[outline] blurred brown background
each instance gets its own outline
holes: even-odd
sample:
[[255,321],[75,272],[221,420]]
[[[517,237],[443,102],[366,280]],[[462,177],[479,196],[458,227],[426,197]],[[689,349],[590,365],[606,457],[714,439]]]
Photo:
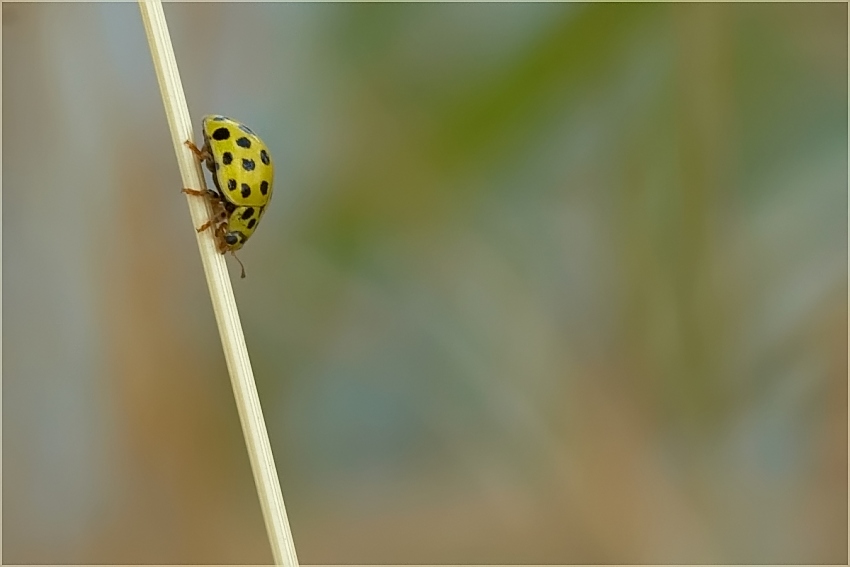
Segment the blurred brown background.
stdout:
[[[302,563],[847,563],[847,4],[188,4],[165,6],[191,113],[223,113],[250,124],[269,144],[277,163],[276,195],[261,227],[242,253],[248,279],[229,261],[297,548]],[[135,4],[8,4],[3,5],[3,561],[7,563],[266,563],[271,558],[139,11]]]

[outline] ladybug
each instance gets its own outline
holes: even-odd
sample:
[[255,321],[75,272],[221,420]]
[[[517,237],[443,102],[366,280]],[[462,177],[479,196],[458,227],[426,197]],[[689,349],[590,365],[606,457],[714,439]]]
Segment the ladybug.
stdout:
[[[213,218],[196,230],[200,232],[209,228],[213,229],[218,251],[223,254],[229,252],[234,256],[255,231],[270,201],[272,194],[274,168],[267,145],[249,128],[236,120],[221,115],[208,115],[203,118],[202,126],[204,145],[200,149],[188,140],[184,143],[211,172],[216,190],[200,191],[184,187],[184,193],[208,198],[213,208]],[[244,267],[236,257],[242,267],[241,278],[245,277]]]

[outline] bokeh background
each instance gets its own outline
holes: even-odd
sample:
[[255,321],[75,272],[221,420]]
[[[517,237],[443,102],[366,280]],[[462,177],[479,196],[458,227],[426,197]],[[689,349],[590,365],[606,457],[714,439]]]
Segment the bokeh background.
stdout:
[[[248,277],[229,264],[301,563],[846,563],[847,559],[847,182],[847,4],[167,4],[166,11],[191,113],[224,113],[248,123],[270,145],[277,164],[276,195],[260,228],[242,254]],[[5,4],[3,15],[3,562],[8,563],[269,563],[271,557],[142,23],[136,4]]]

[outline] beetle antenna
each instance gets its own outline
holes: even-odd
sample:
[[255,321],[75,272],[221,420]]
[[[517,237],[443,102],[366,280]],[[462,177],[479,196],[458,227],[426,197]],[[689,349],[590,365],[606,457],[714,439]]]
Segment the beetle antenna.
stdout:
[[243,280],[246,276],[246,275],[243,263],[239,259],[235,254],[235,252],[231,252],[231,254],[236,260],[240,265],[241,269],[241,277]]

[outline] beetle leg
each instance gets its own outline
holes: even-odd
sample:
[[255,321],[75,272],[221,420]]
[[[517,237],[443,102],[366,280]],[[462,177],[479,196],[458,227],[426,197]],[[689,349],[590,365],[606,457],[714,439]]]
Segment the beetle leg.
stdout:
[[206,230],[212,226],[213,220],[208,220],[210,221],[205,222],[202,226],[196,229],[196,232],[200,233]]
[[229,249],[224,239],[224,236],[227,231],[227,227],[226,218],[222,220],[217,218],[206,222],[200,228],[196,229],[198,233],[211,228],[213,231],[213,236],[217,250],[220,254],[224,254]]
[[200,150],[191,140],[185,140],[184,145],[192,151],[201,164],[205,164],[210,171],[214,173],[215,170],[213,157],[208,144],[205,144]]
[[212,199],[218,199],[219,195],[215,192],[209,189],[205,190],[199,190],[188,188],[183,188],[182,192],[189,195],[197,196],[208,197]]
[[206,160],[211,159],[212,156],[207,145],[205,145],[200,149],[190,140],[186,140],[184,143],[185,146],[190,149],[201,162],[208,161]]
[[220,196],[215,192],[209,189],[204,191],[187,188],[183,188],[182,192],[190,195],[204,197],[208,199],[212,208],[212,218],[195,230],[199,233],[215,225],[214,231],[214,235],[217,241],[217,246],[222,253],[221,245],[218,241],[223,240],[223,231],[226,226],[228,214],[223,204]]

